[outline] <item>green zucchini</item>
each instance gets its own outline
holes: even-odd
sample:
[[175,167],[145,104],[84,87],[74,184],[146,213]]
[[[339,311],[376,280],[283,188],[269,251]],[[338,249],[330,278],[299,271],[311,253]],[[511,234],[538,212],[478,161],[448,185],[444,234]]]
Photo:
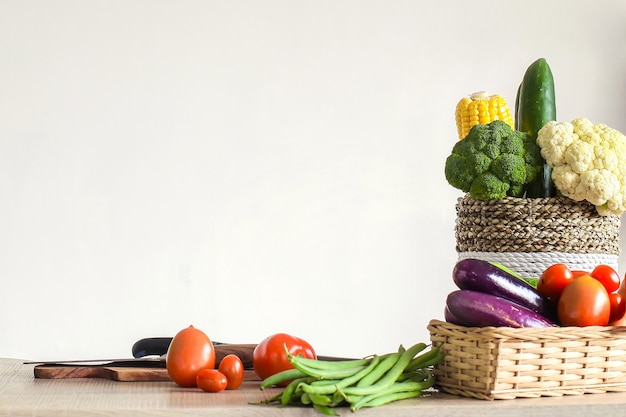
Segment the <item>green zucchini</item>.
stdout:
[[[515,105],[515,129],[529,134],[533,139],[537,139],[537,133],[547,122],[556,120],[556,111],[555,92],[553,75],[547,62],[544,58],[540,58],[529,66],[518,89]],[[552,197],[556,195],[556,190],[551,177],[551,168],[545,163],[543,169],[532,183],[528,185],[526,193],[527,198],[541,198]]]

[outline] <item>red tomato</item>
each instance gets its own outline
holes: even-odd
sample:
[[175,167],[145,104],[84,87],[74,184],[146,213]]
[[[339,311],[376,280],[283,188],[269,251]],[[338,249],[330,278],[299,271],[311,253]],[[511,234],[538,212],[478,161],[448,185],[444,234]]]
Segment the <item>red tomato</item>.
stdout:
[[243,382],[244,376],[244,368],[243,364],[241,360],[237,355],[233,354],[229,354],[224,357],[220,362],[218,368],[219,371],[227,377],[228,383],[225,389],[236,389],[240,387]]
[[606,289],[608,293],[612,293],[618,290],[620,286],[620,277],[616,271],[610,266],[601,264],[601,265],[596,266],[590,275],[602,283]]
[[609,294],[609,298],[610,302],[611,310],[609,323],[612,324],[617,322],[623,318],[626,311],[626,301],[621,294],[616,292]]
[[[626,299],[626,274],[617,292],[618,293],[622,296],[622,298]],[[610,325],[615,326],[626,326],[626,312],[622,318],[610,323]]]
[[228,382],[227,378],[224,374],[219,371],[215,369],[202,369],[197,375],[196,383],[198,387],[204,391],[209,392],[219,392],[224,390],[227,386]]
[[572,273],[574,278],[580,276],[585,275],[589,275],[591,274],[587,271],[581,270],[573,270],[571,271]]
[[200,371],[207,368],[211,369],[215,367],[215,349],[209,337],[202,331],[190,325],[188,328],[182,330],[175,335],[170,344],[166,357],[166,365],[167,371],[172,380],[179,385],[185,387],[195,387],[197,383],[196,378]]
[[307,358],[316,359],[316,353],[310,344],[303,339],[283,333],[278,333],[268,337],[259,343],[255,348],[253,352],[253,367],[255,372],[261,379],[265,379],[272,375],[285,370],[294,368],[289,360],[285,350],[285,345],[290,354],[295,356],[300,355]]
[[564,264],[554,264],[547,268],[542,274],[537,283],[537,290],[546,297],[558,298],[566,286],[571,283],[574,277],[571,270]]
[[597,280],[590,276],[586,275],[575,278],[562,292],[558,302],[557,311],[558,317],[561,325],[566,326],[577,326],[579,327],[597,325],[603,326],[609,323],[611,309],[609,295],[603,285]]

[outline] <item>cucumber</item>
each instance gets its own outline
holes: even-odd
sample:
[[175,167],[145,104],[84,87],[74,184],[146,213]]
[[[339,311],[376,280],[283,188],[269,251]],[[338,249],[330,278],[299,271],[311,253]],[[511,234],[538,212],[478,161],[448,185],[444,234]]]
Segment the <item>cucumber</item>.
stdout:
[[528,67],[518,90],[517,104],[516,109],[516,130],[522,131],[528,133],[531,137],[536,138],[538,132],[547,122],[556,120],[555,90],[553,76],[550,68],[547,62],[543,57],[534,62]]
[[[515,103],[515,129],[529,134],[533,139],[537,139],[537,133],[547,122],[556,120],[556,106],[554,80],[550,67],[544,58],[539,58],[528,67],[518,90]],[[531,198],[544,198],[556,196],[556,189],[551,178],[551,168],[545,163],[543,168],[534,181],[528,185],[526,197]]]

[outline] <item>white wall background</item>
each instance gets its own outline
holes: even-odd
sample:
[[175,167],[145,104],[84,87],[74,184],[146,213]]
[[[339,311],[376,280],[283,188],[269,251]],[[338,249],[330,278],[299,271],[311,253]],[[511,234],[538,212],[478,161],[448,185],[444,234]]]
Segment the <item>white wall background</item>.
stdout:
[[453,289],[450,275],[454,262],[454,205],[459,193],[444,181],[443,163],[456,139],[453,111],[459,97],[481,89],[500,93],[511,103],[526,66],[539,57],[547,58],[556,79],[559,120],[584,116],[626,132],[626,4],[623,0],[437,1],[312,1],[0,0],[0,357],[45,359],[129,356],[132,342],[147,336],[170,336],[190,323],[207,332],[214,341],[255,342],[278,330],[300,335],[325,354],[361,355],[392,350],[403,344],[428,340],[427,322],[441,317],[446,294]]

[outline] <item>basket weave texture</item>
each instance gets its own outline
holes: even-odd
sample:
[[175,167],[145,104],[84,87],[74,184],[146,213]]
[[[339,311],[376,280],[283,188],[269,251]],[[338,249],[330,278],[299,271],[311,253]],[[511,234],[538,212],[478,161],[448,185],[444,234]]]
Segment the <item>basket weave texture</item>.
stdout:
[[569,198],[516,198],[510,197],[503,199],[477,200],[467,195],[457,200],[457,218],[455,232],[458,252],[555,252],[578,253],[604,253],[620,255],[619,238],[620,217],[616,215],[604,216],[598,215],[594,205],[586,201],[577,202]]
[[428,326],[432,346],[440,346],[445,355],[443,362],[434,368],[437,384],[443,391],[453,394],[487,400],[550,396],[574,395],[620,391],[626,391],[626,327],[602,326],[546,328],[541,329],[496,327],[470,328],[432,319]]
[[617,269],[620,250],[619,241],[620,215],[599,216],[594,205],[586,201],[577,202],[569,198],[560,197],[548,198],[510,198],[479,201],[467,195],[458,199],[456,207],[457,217],[455,228],[456,249],[460,259],[475,258],[502,263],[524,276],[537,277],[549,266],[555,263],[566,263],[571,269],[592,270],[597,264],[606,264]]

